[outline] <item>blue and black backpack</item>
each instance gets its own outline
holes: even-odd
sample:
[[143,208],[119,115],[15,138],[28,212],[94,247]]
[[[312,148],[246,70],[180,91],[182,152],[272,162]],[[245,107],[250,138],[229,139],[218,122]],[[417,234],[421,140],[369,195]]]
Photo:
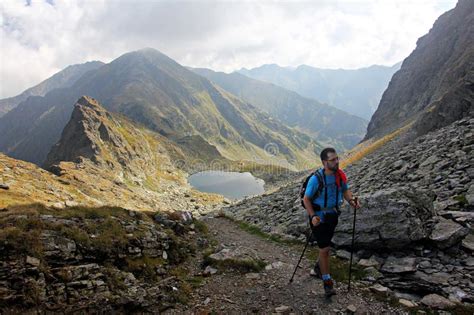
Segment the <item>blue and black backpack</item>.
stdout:
[[304,209],[305,207],[303,200],[308,183],[311,177],[314,175],[318,177],[318,188],[314,196],[313,195],[313,200],[317,198],[321,193],[323,189],[323,181],[324,183],[323,177],[321,173],[321,169],[318,169],[305,178],[300,188],[300,192],[299,192],[301,204],[302,205]]

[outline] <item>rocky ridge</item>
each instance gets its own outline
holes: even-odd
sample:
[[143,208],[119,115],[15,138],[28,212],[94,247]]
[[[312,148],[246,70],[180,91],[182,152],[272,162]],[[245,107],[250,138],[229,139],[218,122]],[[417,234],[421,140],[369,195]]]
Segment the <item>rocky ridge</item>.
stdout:
[[[419,295],[437,293],[457,302],[473,302],[474,292],[474,280],[471,275],[474,269],[473,243],[474,203],[474,187],[472,183],[474,176],[474,161],[471,156],[474,146],[474,118],[464,118],[446,127],[418,138],[413,142],[404,141],[410,134],[405,134],[346,169],[352,189],[362,199],[362,209],[358,212],[355,243],[358,262],[368,268],[368,281],[377,282],[395,289],[415,292]],[[223,210],[227,216],[258,226],[266,232],[284,236],[288,238],[304,240],[307,227],[307,218],[298,198],[300,180],[286,186],[275,193],[244,200]],[[343,251],[351,246],[352,213],[346,203],[333,241],[342,257],[348,257]]]
[[207,242],[195,225],[189,213],[168,214],[156,212],[144,213],[109,207],[95,208],[72,207],[64,211],[33,204],[31,205],[10,207],[0,213],[0,309],[8,313],[16,313],[31,310],[39,311],[84,312],[109,311],[132,312],[160,312],[180,302],[189,293],[189,285],[184,277],[176,272],[193,253],[207,247]]

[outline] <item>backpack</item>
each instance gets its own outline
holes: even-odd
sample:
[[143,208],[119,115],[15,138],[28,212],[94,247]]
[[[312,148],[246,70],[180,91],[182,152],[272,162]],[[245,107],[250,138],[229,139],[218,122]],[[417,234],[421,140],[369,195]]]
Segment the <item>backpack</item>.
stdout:
[[313,175],[317,176],[318,180],[318,188],[314,196],[313,195],[313,200],[317,198],[321,193],[323,189],[324,184],[323,183],[324,181],[322,176],[320,170],[316,170],[316,171],[307,176],[303,182],[300,188],[299,196],[300,196],[301,205],[302,205],[304,209],[305,207],[303,200],[305,193],[309,180]]

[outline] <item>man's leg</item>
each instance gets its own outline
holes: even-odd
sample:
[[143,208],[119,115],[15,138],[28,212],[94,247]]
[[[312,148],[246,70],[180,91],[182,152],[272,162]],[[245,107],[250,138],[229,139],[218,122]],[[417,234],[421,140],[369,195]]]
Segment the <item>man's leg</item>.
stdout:
[[322,275],[329,274],[329,259],[330,247],[328,246],[324,248],[320,248],[319,253],[319,263],[321,271]]
[[326,216],[327,220],[325,226],[324,242],[321,243],[319,257],[322,277],[324,290],[327,297],[329,297],[336,294],[334,287],[334,283],[330,275],[330,268],[329,264],[331,240],[334,234],[335,228],[338,222],[338,218],[336,214],[330,214]]

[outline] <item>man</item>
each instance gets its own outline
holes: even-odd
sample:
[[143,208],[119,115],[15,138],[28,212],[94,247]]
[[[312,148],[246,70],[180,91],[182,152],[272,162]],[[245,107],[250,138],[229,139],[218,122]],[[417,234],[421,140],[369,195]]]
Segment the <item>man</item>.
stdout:
[[[360,204],[348,188],[346,175],[339,168],[339,159],[334,148],[326,148],[321,152],[320,157],[324,168],[319,170],[320,174],[311,176],[308,182],[303,200],[303,202],[309,216],[310,224],[313,232],[313,236],[320,248],[319,257],[311,274],[316,276],[322,279],[326,296],[335,295],[334,284],[329,272],[329,258],[331,241],[338,222],[339,209],[343,202],[343,198],[348,201],[354,210],[360,208]],[[322,178],[322,183],[319,182]]]

